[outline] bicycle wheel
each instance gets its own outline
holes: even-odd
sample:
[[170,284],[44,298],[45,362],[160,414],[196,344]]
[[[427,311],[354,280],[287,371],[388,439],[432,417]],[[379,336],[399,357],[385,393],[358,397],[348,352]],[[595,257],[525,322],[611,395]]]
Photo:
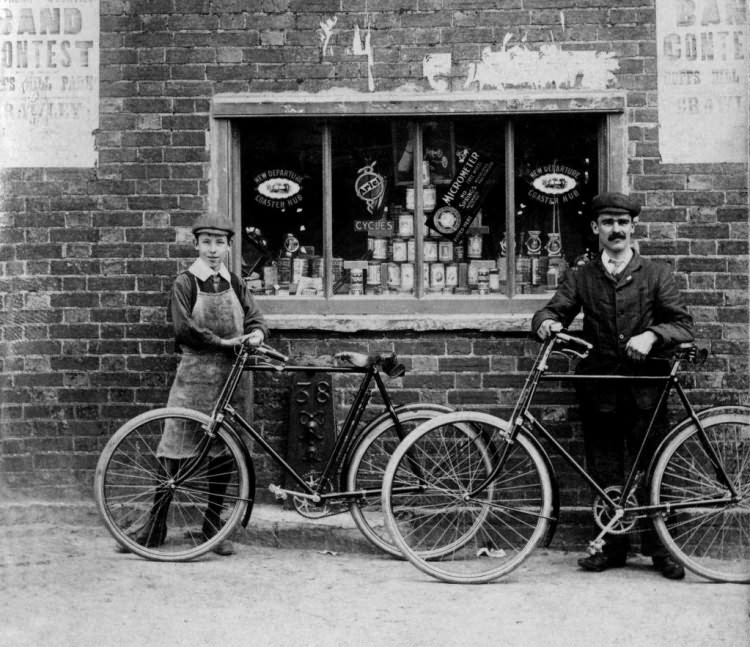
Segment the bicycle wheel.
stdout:
[[[362,492],[361,496],[350,504],[350,512],[356,525],[362,533],[374,546],[395,557],[401,557],[401,553],[392,540],[385,525],[381,504],[383,478],[388,461],[402,439],[399,435],[393,420],[389,417],[379,420],[371,430],[364,432],[361,440],[355,448],[348,466],[345,486],[347,492]],[[396,412],[401,425],[404,437],[423,422],[451,410],[446,407],[428,405],[427,410],[411,407],[407,409],[398,408]]]
[[[544,461],[535,446],[521,433],[511,445],[506,443],[507,422],[483,413],[458,412],[440,416],[422,424],[401,443],[389,462],[383,482],[383,507],[388,528],[396,545],[418,569],[438,579],[453,583],[482,583],[491,581],[511,571],[523,561],[544,536],[550,521],[553,497],[551,481]],[[467,495],[486,479],[498,457],[507,448],[503,469],[487,488],[471,498]]]
[[122,546],[144,558],[160,561],[180,561],[193,559],[209,551],[231,533],[246,511],[249,495],[249,473],[242,449],[232,435],[223,429],[218,430],[206,457],[198,465],[196,456],[179,459],[157,458],[157,449],[166,425],[178,425],[186,432],[202,436],[209,417],[196,411],[180,408],[164,408],[140,415],[122,426],[107,443],[98,461],[95,477],[95,498],[107,529]]
[[[708,442],[715,452],[732,484],[739,494],[739,500],[728,502],[731,495],[709,457],[696,425],[690,422],[668,442],[657,458],[651,482],[651,501],[653,505],[689,505],[653,517],[658,536],[676,560],[695,573],[712,580],[739,583],[750,583],[750,409],[742,407],[722,407],[700,415]],[[727,499],[726,503],[700,503],[712,499]]]

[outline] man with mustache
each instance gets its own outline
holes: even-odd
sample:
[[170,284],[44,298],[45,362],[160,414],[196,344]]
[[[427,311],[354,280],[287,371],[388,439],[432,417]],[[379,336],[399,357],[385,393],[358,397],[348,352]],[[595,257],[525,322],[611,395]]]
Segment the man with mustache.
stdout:
[[[667,362],[645,362],[645,358],[661,349],[693,340],[693,322],[683,303],[669,267],[642,257],[630,246],[641,205],[625,194],[606,192],[595,197],[590,204],[590,225],[599,242],[600,253],[590,262],[566,273],[555,294],[546,306],[534,315],[531,328],[543,340],[555,331],[570,324],[579,312],[583,311],[583,335],[595,348],[576,368],[577,374],[660,374],[668,370]],[[659,387],[645,382],[586,380],[576,383],[581,413],[587,469],[602,487],[624,484],[626,455],[632,460],[639,447],[657,403]],[[629,546],[628,535],[607,535],[601,549],[577,561],[584,570],[597,572],[625,565]],[[659,540],[649,520],[641,535],[641,552],[652,557],[654,567],[670,580],[684,578],[684,568],[673,561]],[[652,455],[664,430],[662,420],[646,448]],[[640,483],[639,502],[646,503],[649,498],[644,483]]]

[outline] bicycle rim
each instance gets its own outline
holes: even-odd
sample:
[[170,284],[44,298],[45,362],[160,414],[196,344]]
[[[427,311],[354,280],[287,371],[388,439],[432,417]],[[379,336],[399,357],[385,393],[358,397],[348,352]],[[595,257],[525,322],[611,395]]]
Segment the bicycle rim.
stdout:
[[710,445],[716,453],[741,500],[733,502],[708,504],[699,502],[730,497],[730,492],[721,479],[701,441],[698,428],[691,424],[666,445],[655,466],[651,487],[652,504],[692,504],[655,517],[654,524],[663,543],[678,561],[694,573],[715,581],[742,583],[750,583],[750,409],[735,407],[705,417],[702,422]]
[[209,551],[230,534],[242,518],[248,502],[249,478],[242,450],[228,432],[220,430],[212,441],[209,455],[200,462],[188,452],[180,459],[157,458],[157,449],[166,425],[178,425],[185,437],[201,438],[208,416],[190,410],[173,408],[143,414],[127,423],[110,440],[100,457],[95,476],[95,495],[102,518],[109,531],[123,547],[144,558],[160,561],[181,561],[193,559]]
[[[347,491],[363,492],[360,496],[350,504],[350,511],[355,523],[364,536],[377,548],[395,557],[401,557],[401,552],[394,543],[386,527],[381,504],[383,479],[388,462],[401,440],[391,418],[386,418],[366,434],[356,448],[349,466],[346,485]],[[445,412],[432,409],[423,410],[412,408],[408,410],[397,410],[397,415],[402,427],[404,437],[421,423]]]
[[472,498],[467,497],[490,473],[500,451],[505,447],[507,423],[493,416],[479,413],[459,412],[438,417],[421,425],[399,446],[389,463],[384,480],[383,505],[389,530],[397,547],[420,570],[440,580],[455,583],[482,583],[491,581],[513,570],[524,560],[543,537],[549,524],[552,507],[552,487],[546,467],[536,448],[522,434],[509,446],[504,469],[486,489]]

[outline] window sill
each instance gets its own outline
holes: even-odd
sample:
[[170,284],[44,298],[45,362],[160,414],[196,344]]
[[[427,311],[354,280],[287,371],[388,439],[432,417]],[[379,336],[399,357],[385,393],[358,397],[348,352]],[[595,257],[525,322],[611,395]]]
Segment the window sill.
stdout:
[[[404,299],[400,308],[395,308],[392,300],[341,299],[328,301],[314,298],[279,299],[274,297],[256,299],[264,313],[269,326],[273,330],[323,331],[349,333],[372,331],[391,332],[468,330],[482,332],[529,332],[533,314],[547,303],[550,295],[528,295],[511,299],[491,298],[481,301],[476,298],[454,299]],[[580,316],[570,328],[580,328]],[[325,311],[335,306],[336,311]]]
[[530,331],[532,313],[519,314],[480,314],[466,315],[386,314],[332,315],[270,314],[265,316],[271,331],[289,330],[322,331],[349,333],[369,331],[407,332],[412,331],[424,332],[435,331],[468,330],[484,332],[525,332]]

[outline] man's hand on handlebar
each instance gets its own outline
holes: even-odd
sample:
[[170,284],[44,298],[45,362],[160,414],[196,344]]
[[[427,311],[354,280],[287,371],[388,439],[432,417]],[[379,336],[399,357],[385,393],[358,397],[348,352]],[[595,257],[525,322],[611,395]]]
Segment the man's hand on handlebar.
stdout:
[[536,333],[539,338],[543,341],[547,340],[553,332],[558,332],[564,328],[561,323],[555,320],[551,319],[545,319],[540,325],[537,329]]

